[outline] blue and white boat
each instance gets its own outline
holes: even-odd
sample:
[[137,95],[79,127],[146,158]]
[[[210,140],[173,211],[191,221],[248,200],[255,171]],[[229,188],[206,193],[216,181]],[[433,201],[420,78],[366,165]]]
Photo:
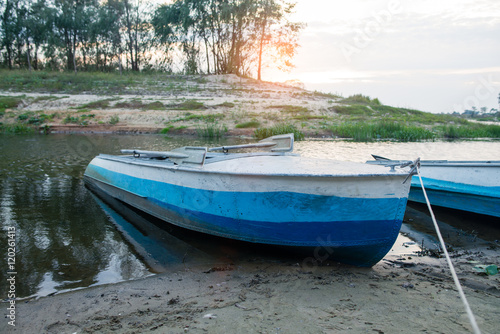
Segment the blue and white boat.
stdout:
[[[497,217],[500,217],[500,161],[458,161],[436,160],[420,160],[420,172],[429,200],[432,205]],[[426,203],[418,176],[413,176],[409,198],[410,201]],[[388,165],[394,164],[399,165],[405,161],[392,160],[374,155],[375,160],[367,162],[371,164]]]
[[[168,223],[212,235],[255,243],[310,248],[317,254],[328,255],[343,262],[363,266],[372,266],[384,257],[396,240],[403,220],[410,186],[408,169],[395,169],[358,163],[306,158],[293,153],[293,134],[269,137],[259,143],[211,148],[201,147],[185,147],[166,152],[131,150],[121,150],[125,155],[99,155],[92,160],[85,171],[84,178],[88,185]],[[260,148],[258,152],[228,153],[235,149]]]

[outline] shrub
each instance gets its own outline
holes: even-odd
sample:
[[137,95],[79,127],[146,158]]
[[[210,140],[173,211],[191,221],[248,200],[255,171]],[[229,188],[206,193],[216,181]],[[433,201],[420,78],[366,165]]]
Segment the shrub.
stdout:
[[205,125],[197,128],[197,133],[199,137],[201,137],[209,139],[218,139],[223,137],[228,130],[227,126],[223,124],[219,124],[216,120],[215,122],[209,122],[205,123]]
[[343,138],[350,138],[354,141],[361,142],[368,142],[382,139],[387,140],[396,140],[406,142],[413,142],[423,140],[431,140],[435,138],[435,133],[422,127],[404,125],[399,123],[381,121],[376,123],[345,123],[329,127],[333,135]]
[[376,98],[372,100],[369,96],[365,96],[361,94],[357,94],[350,96],[339,101],[340,103],[349,104],[355,104],[374,105],[381,105],[380,101]]
[[118,123],[119,123],[119,116],[117,115],[113,115],[110,119],[109,124],[114,125]]
[[238,124],[234,127],[239,128],[256,128],[260,126],[260,124],[259,122],[254,120],[255,121],[250,121],[243,123]]

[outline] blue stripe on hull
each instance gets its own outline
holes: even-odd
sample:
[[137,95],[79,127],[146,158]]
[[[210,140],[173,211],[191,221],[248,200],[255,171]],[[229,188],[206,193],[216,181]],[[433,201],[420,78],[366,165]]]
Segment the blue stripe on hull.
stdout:
[[[500,217],[500,198],[496,197],[479,196],[471,194],[467,194],[454,192],[450,192],[443,190],[437,190],[430,188],[429,190],[426,186],[426,190],[429,200],[432,205],[481,214],[488,215],[496,217]],[[422,203],[426,203],[421,187],[413,187],[412,185],[409,196],[409,200],[412,201]]]
[[113,187],[104,186],[104,190],[138,208],[176,225],[201,232],[250,242],[292,246],[327,247],[343,258],[344,262],[369,266],[377,262],[389,251],[398,235],[404,213],[406,199],[370,199],[348,198],[279,192],[242,193],[234,192],[219,192],[181,187],[150,180],[136,178],[90,165],[85,175]]
[[[441,180],[430,178],[422,177],[422,180],[426,189],[432,189],[438,191],[445,191],[451,193],[463,194],[467,194],[476,196],[480,197],[482,196],[486,197],[499,198],[500,196],[500,187],[496,187],[492,186],[491,187],[474,185]],[[421,188],[420,181],[418,177],[413,175],[411,185],[412,189],[415,188]]]
[[[422,178],[430,203],[433,205],[470,212],[498,217],[500,217],[500,187],[489,187],[470,185],[428,178]],[[413,176],[409,197],[410,201],[422,203],[426,203],[418,177]]]

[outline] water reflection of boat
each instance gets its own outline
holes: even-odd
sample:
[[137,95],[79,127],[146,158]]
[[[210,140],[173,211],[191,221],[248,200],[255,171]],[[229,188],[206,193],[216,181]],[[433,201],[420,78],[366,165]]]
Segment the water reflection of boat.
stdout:
[[[432,205],[472,212],[496,217],[500,217],[500,161],[458,161],[436,160],[421,160],[421,172],[422,180],[430,201]],[[414,176],[412,180],[409,200],[414,202],[425,203],[425,199],[422,190],[418,176]],[[392,160],[374,155],[375,160],[371,161],[366,161],[370,164],[387,165],[404,163],[404,161]]]
[[154,272],[162,272],[174,270],[180,266],[193,266],[217,263],[220,263],[221,258],[217,253],[213,251],[209,253],[199,249],[193,243],[177,237],[170,231],[161,228],[164,222],[154,217],[148,215],[126,204],[90,185],[90,189],[97,196],[93,196],[96,202],[106,214],[110,220],[121,233],[128,243],[132,245],[136,253],[147,266]]
[[[290,153],[293,149],[293,135],[282,135],[268,138],[256,144],[238,145],[212,148],[198,147],[185,147],[167,152],[124,150],[125,156],[99,155],[87,166],[84,177],[86,182],[123,202],[172,224],[189,229],[218,236],[255,243],[310,248],[324,247],[335,258],[345,262],[363,266],[371,266],[380,260],[390,249],[397,237],[405,210],[409,189],[409,182],[404,182],[409,174],[407,170],[392,170],[366,164],[306,158]],[[232,149],[260,148],[260,152],[228,153]]]

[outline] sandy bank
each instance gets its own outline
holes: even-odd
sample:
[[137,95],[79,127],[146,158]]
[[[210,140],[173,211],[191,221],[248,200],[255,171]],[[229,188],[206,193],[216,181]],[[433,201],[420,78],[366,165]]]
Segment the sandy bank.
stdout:
[[[336,263],[323,263],[320,267],[303,258],[289,259],[273,263],[250,260],[234,264],[226,263],[213,267],[186,268],[178,272],[160,274],[139,280],[89,288],[28,301],[17,301],[16,327],[8,326],[5,319],[0,328],[15,333],[94,333],[98,332],[135,333],[371,333],[461,333],[470,332],[470,326],[462,304],[443,259],[390,254],[373,268],[358,268]],[[498,260],[498,253],[491,245],[459,250],[453,253],[455,264],[470,304],[483,333],[496,333],[500,322],[500,281],[498,276],[479,276],[472,269],[471,261],[487,262]]]
[[241,78],[231,75],[222,76],[206,76],[202,82],[186,80],[181,90],[155,89],[152,93],[145,89],[124,94],[107,95],[91,94],[59,94],[0,92],[0,96],[16,96],[22,98],[22,103],[15,108],[7,110],[1,121],[6,124],[18,122],[20,115],[26,115],[29,122],[29,117],[45,117],[41,128],[55,133],[157,133],[165,129],[174,134],[196,134],[197,129],[209,126],[228,130],[230,135],[246,135],[258,127],[270,127],[278,123],[289,123],[312,135],[320,135],[324,133],[320,123],[326,119],[338,117],[332,107],[336,104],[334,96],[307,91],[302,88]]

